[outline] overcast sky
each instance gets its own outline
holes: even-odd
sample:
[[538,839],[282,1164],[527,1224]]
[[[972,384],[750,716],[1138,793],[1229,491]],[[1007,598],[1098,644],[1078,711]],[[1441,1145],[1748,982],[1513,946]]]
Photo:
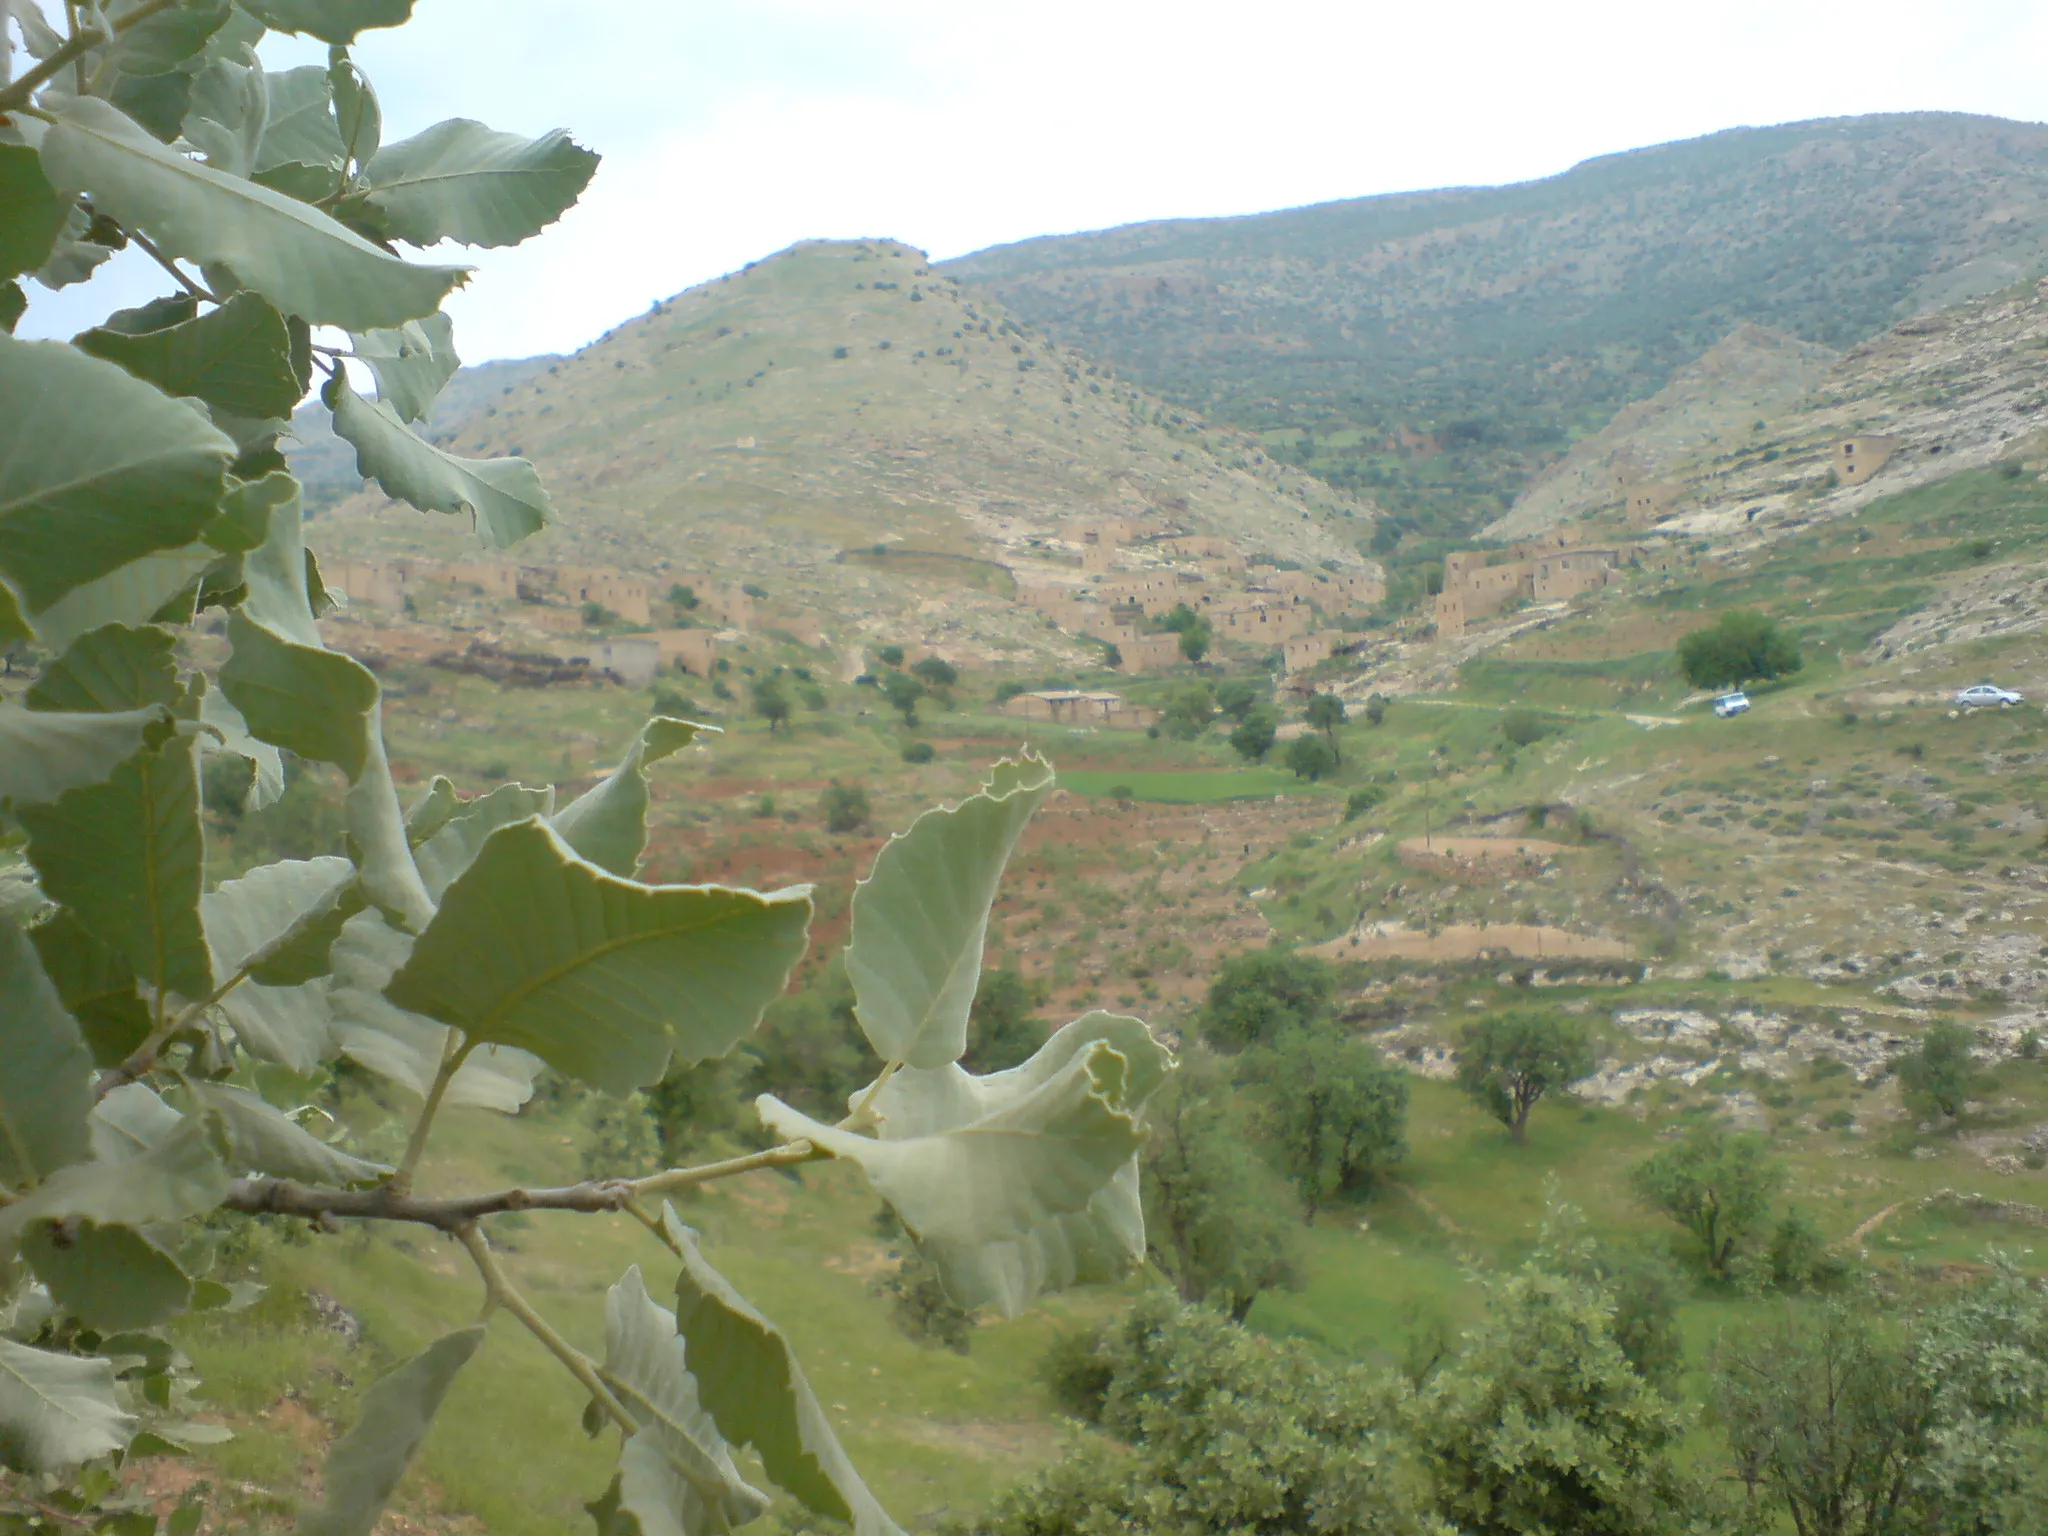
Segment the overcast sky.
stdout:
[[[1945,109],[2033,120],[2048,117],[2048,4],[2040,0],[1737,0],[1673,6],[1634,0],[1421,0],[1238,0],[907,0],[868,9],[837,0],[751,0],[722,6],[682,0],[420,0],[412,25],[366,35],[356,53],[384,100],[387,142],[454,114],[528,134],[562,126],[605,157],[586,199],[557,226],[519,250],[450,254],[479,266],[474,286],[450,300],[459,348],[469,361],[573,349],[654,301],[806,237],[890,236],[945,257],[1028,236],[1170,216],[1244,213],[1381,192],[1541,178],[1591,156],[1733,127],[1864,112]],[[124,256],[88,288],[37,294],[23,333],[64,335],[159,287],[145,261]],[[324,58],[319,47],[281,38],[265,44],[272,68]]]

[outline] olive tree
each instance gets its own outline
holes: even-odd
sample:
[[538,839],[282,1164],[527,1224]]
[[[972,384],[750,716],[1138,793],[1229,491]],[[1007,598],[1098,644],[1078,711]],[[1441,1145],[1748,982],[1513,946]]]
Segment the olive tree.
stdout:
[[[665,1198],[716,1181],[837,1157],[859,1165],[958,1306],[1018,1312],[1045,1290],[1125,1271],[1145,1252],[1136,1170],[1141,1109],[1170,1064],[1140,1021],[1096,1012],[1063,1026],[1014,1072],[980,1079],[960,1067],[991,902],[1010,849],[1054,780],[1038,757],[999,763],[984,789],[890,840],[854,897],[845,969],[875,1067],[836,1123],[760,1098],[769,1144],[745,1155],[543,1188],[428,1188],[420,1170],[446,1105],[517,1112],[543,1066],[620,1100],[743,1044],[806,950],[811,894],[643,881],[650,769],[710,729],[662,715],[632,733],[613,772],[565,805],[548,785],[507,784],[467,800],[437,777],[403,801],[384,744],[378,678],[321,636],[326,596],[277,439],[312,382],[365,479],[503,550],[548,525],[553,509],[532,464],[455,456],[414,430],[459,364],[443,302],[468,269],[402,251],[520,243],[577,199],[598,162],[560,131],[529,140],[457,118],[384,144],[377,98],[348,51],[360,29],[405,21],[410,0],[117,0],[13,12],[30,56],[0,71],[0,643],[32,646],[35,682],[0,719],[0,1244],[0,1459],[34,1482],[112,1488],[117,1464],[204,1436],[182,1416],[191,1369],[160,1330],[185,1314],[231,1303],[194,1236],[202,1224],[265,1215],[326,1232],[374,1222],[445,1233],[473,1269],[484,1318],[439,1338],[369,1388],[361,1421],[335,1444],[306,1531],[368,1531],[457,1376],[492,1334],[522,1327],[558,1361],[593,1430],[617,1432],[618,1474],[596,1502],[603,1530],[714,1532],[755,1521],[771,1502],[749,1475],[863,1534],[895,1530],[842,1449],[784,1334],[710,1265]],[[481,1223],[512,1211],[634,1221],[648,1232],[652,1288],[636,1264],[610,1288],[602,1353],[576,1348],[515,1281]],[[252,804],[285,793],[288,754],[344,778],[345,854],[286,858],[210,883],[199,785],[208,763],[234,758]],[[387,1080],[414,1102],[389,1166],[320,1140],[262,1094],[277,1068],[303,1082],[340,1061]],[[147,254],[171,291],[62,343],[16,339],[25,274],[50,287],[80,281],[121,245]],[[253,49],[269,27],[331,44],[327,65],[268,72]],[[223,633],[222,660],[190,640],[199,622]]]
[[1752,1133],[1731,1133],[1715,1126],[1701,1126],[1632,1167],[1628,1177],[1638,1199],[1676,1221],[1698,1241],[1708,1272],[1719,1279],[1728,1276],[1738,1255],[1760,1227],[1788,1177],[1783,1162],[1771,1156],[1763,1139]]
[[1592,1074],[1598,1063],[1589,1029],[1579,1020],[1547,1012],[1525,1010],[1485,1015],[1464,1026],[1457,1063],[1459,1086],[1506,1127],[1517,1144],[1525,1142],[1528,1117],[1534,1105],[1550,1091],[1566,1088]]

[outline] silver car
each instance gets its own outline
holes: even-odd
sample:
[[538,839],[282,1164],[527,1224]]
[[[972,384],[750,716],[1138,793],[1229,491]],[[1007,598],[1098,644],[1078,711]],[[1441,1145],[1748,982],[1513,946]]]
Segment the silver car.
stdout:
[[1956,704],[1964,708],[1995,706],[2009,707],[2018,705],[2023,702],[2023,696],[2018,692],[1986,683],[1967,687],[1960,690],[1956,696]]

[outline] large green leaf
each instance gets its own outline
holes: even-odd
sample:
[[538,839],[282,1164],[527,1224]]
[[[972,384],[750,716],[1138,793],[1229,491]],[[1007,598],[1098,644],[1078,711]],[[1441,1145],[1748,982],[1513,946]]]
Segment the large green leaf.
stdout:
[[1134,1161],[1143,1136],[1137,1117],[1168,1066],[1166,1053],[1138,1020],[1094,1012],[1059,1030],[1032,1060],[1009,1072],[976,1079],[955,1066],[898,1071],[877,1098],[884,1135],[879,1140],[822,1124],[765,1095],[759,1105],[763,1120],[783,1138],[807,1138],[835,1155],[857,1161],[933,1263],[951,1298],[966,1308],[994,1305],[1013,1317],[1045,1290],[1116,1277],[1141,1260],[1144,1251]]
[[331,44],[350,44],[361,31],[399,26],[409,19],[414,0],[243,0],[243,7],[270,28],[283,32],[308,34]]
[[428,892],[438,904],[448,886],[473,863],[489,835],[500,827],[537,816],[545,817],[552,811],[554,794],[551,785],[536,789],[517,784],[504,784],[465,803],[447,817],[442,826],[414,850],[414,859]]
[[359,475],[376,480],[387,495],[426,511],[470,515],[478,536],[490,547],[507,548],[543,528],[553,514],[549,499],[531,462],[520,458],[476,460],[445,453],[412,433],[388,403],[363,401],[337,377],[324,388],[323,397],[332,410],[334,431],[355,448]]
[[619,1506],[638,1520],[641,1536],[701,1536],[748,1523],[767,1511],[770,1500],[743,1480],[715,1423],[702,1406],[673,1314],[657,1305],[647,1293],[638,1267],[633,1265],[607,1295],[604,1375],[641,1428],[622,1449]]
[[92,1160],[60,1169],[24,1198],[0,1209],[0,1251],[11,1249],[32,1224],[43,1221],[89,1220],[104,1225],[144,1226],[199,1216],[217,1207],[228,1192],[230,1178],[213,1151],[205,1124],[198,1117],[185,1117],[167,1134],[139,1154],[119,1161]]
[[151,1023],[148,1008],[139,995],[134,971],[117,953],[82,926],[73,914],[61,908],[29,931],[45,972],[68,1013],[75,1019],[97,1066],[115,1066],[128,1058],[146,1037]]
[[554,828],[576,853],[614,874],[629,877],[635,873],[646,841],[646,814],[650,802],[646,768],[690,744],[699,730],[717,728],[659,715],[645,725],[615,771],[552,818]]
[[182,697],[175,664],[176,638],[166,629],[113,624],[97,628],[75,639],[26,692],[23,700],[31,710],[122,712],[157,706],[174,706]]
[[151,552],[103,576],[76,587],[34,617],[38,638],[53,649],[68,646],[80,635],[107,624],[140,625],[150,622],[185,596],[189,616],[189,596],[221,556],[204,542]]
[[338,171],[345,149],[333,111],[332,88],[326,66],[307,65],[266,75],[268,114],[253,169],[260,174],[286,165],[317,167],[326,173],[324,190],[331,191],[338,185]]
[[128,75],[152,76],[170,73],[202,53],[208,42],[225,24],[233,8],[229,0],[180,0],[123,31],[96,64],[109,63]]
[[444,386],[462,366],[452,340],[452,321],[444,314],[436,314],[396,329],[365,332],[353,338],[355,355],[369,366],[376,379],[379,399],[389,404],[400,421],[409,422],[426,419]]
[[344,819],[366,895],[381,909],[398,915],[407,926],[417,932],[431,920],[434,907],[413,861],[383,741],[380,703],[372,706],[366,728],[371,751],[362,771],[343,798]]
[[103,782],[72,789],[50,804],[21,807],[16,814],[30,837],[28,854],[48,895],[72,910],[85,927],[115,950],[149,986],[197,1000],[213,990],[212,971],[199,916],[204,854],[194,740],[189,735],[171,735],[124,761]]
[[703,1259],[693,1232],[681,1226],[665,1205],[663,1224],[684,1258],[677,1284],[676,1326],[685,1341],[689,1368],[698,1383],[698,1396],[727,1442],[754,1448],[768,1477],[816,1513],[852,1524],[857,1536],[899,1536],[899,1530],[864,1484],[839,1443],[786,1338]]
[[0,705],[0,800],[23,804],[48,803],[72,788],[104,781],[121,763],[139,751],[153,726],[161,734],[172,730],[168,711],[158,708],[131,710],[115,714],[35,712],[11,705]]
[[194,77],[182,126],[182,137],[205,155],[207,165],[223,174],[244,179],[252,176],[268,119],[268,79],[260,65],[243,58],[223,55],[212,58]]
[[0,1462],[22,1472],[55,1472],[124,1448],[134,1433],[136,1421],[120,1405],[113,1362],[102,1357],[66,1355],[35,1349],[0,1336]]
[[324,1500],[320,1507],[303,1512],[296,1527],[297,1536],[370,1536],[380,1514],[422,1441],[454,1380],[482,1342],[486,1331],[480,1323],[444,1336],[373,1385],[365,1395],[359,1422],[332,1447],[326,1467]]
[[349,58],[342,47],[334,46],[329,52],[329,75],[339,134],[351,161],[359,165],[374,156],[381,144],[382,118],[378,99],[368,80]]
[[[424,1097],[446,1052],[449,1026],[396,1007],[383,994],[392,977],[411,955],[414,940],[390,927],[372,912],[351,919],[333,949],[333,982],[312,983],[307,990],[327,988],[333,1031],[340,1051],[354,1062]],[[514,1113],[529,1097],[541,1061],[524,1050],[492,1045],[473,1050],[450,1082],[446,1102]]]
[[345,857],[325,856],[309,860],[286,860],[259,867],[236,880],[226,881],[202,897],[201,912],[217,975],[227,977],[245,969],[256,982],[276,986],[295,985],[328,973],[330,950],[346,920],[362,909],[353,865]]
[[388,1167],[355,1157],[318,1140],[281,1111],[251,1092],[225,1085],[195,1084],[191,1090],[196,1108],[219,1121],[225,1136],[227,1161],[232,1171],[295,1180],[308,1185],[331,1187],[370,1182],[391,1171]]
[[67,204],[49,184],[42,171],[38,151],[26,145],[0,142],[0,239],[0,279],[36,271],[48,259],[66,219]]
[[293,986],[269,987],[246,981],[226,994],[219,1006],[243,1049],[257,1059],[275,1063],[300,1076],[309,1075],[334,1054],[334,1007],[330,982],[323,978]]
[[96,205],[122,223],[150,234],[170,255],[223,266],[285,313],[354,330],[394,326],[437,310],[443,297],[462,280],[467,269],[410,264],[391,256],[305,203],[194,162],[169,150],[109,104],[86,97],[63,100],[41,147],[45,172],[60,192],[91,192]]
[[287,418],[293,413],[304,391],[294,369],[285,318],[258,294],[243,291],[230,297],[223,305],[184,323],[138,335],[127,335],[104,327],[86,331],[73,340],[76,345],[173,395],[197,397],[219,411],[246,418]]
[[37,1222],[22,1237],[22,1255],[57,1303],[97,1330],[113,1331],[154,1327],[185,1311],[191,1302],[192,1283],[173,1258],[130,1226],[105,1226],[86,1220]]
[[488,838],[473,864],[444,892],[439,910],[385,992],[391,1003],[459,1028],[473,1041],[506,1044],[531,1051],[569,1075],[621,1096],[661,1079],[673,1058],[687,1062],[723,1055],[756,1023],[805,950],[811,905],[807,886],[767,894],[714,887],[646,886],[618,878],[577,857],[555,831],[536,819],[501,828]]
[[237,612],[230,616],[228,632],[233,650],[219,673],[220,688],[239,711],[252,736],[305,758],[335,764],[352,780],[359,778],[369,758],[369,713],[380,697],[376,678],[356,660],[341,653],[295,643]]
[[163,1101],[159,1094],[142,1082],[127,1082],[112,1089],[95,1105],[90,1120],[92,1155],[98,1162],[109,1165],[121,1164],[147,1156],[187,1124],[184,1116]]
[[65,1009],[30,940],[10,922],[0,921],[0,1032],[0,1158],[0,1183],[15,1192],[86,1156],[89,1150],[88,1116],[92,1107],[92,1062],[77,1024]]
[[494,247],[518,244],[553,222],[577,200],[597,166],[599,156],[577,146],[560,129],[533,140],[495,131],[473,120],[451,118],[408,139],[381,148],[362,169],[367,188],[363,195],[387,237],[426,247],[447,239],[474,246]]
[[231,755],[240,757],[250,764],[252,772],[241,810],[260,810],[276,802],[285,788],[284,766],[279,749],[250,735],[246,721],[217,687],[208,691],[201,703],[200,721],[205,730],[200,739],[202,755]]
[[148,553],[191,544],[215,511],[235,445],[193,411],[119,369],[63,343],[26,341],[0,335],[0,577],[13,587],[32,617],[77,587],[107,575]]
[[880,1057],[931,1069],[955,1061],[965,1048],[967,1020],[977,988],[990,908],[1006,862],[1027,821],[1053,786],[1052,768],[1040,758],[1000,762],[988,787],[955,807],[930,810],[883,848],[868,879],[855,888],[846,969],[855,989],[857,1019]]

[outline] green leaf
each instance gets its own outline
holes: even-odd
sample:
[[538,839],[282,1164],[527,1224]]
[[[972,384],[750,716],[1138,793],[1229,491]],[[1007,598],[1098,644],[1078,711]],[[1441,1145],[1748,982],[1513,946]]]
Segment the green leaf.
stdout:
[[284,789],[284,767],[279,749],[253,738],[239,712],[218,688],[209,690],[201,702],[200,722],[208,731],[200,737],[202,755],[232,755],[244,758],[254,770],[242,806],[243,810],[260,810],[277,801]]
[[553,810],[553,787],[532,788],[506,783],[463,804],[448,816],[443,826],[414,850],[414,859],[427,890],[438,904],[449,885],[471,865],[489,835],[500,827],[537,816],[545,817]]
[[433,837],[451,820],[462,804],[452,782],[444,776],[436,775],[412,807],[405,812],[404,822],[408,841],[415,849]]
[[486,1328],[475,1325],[444,1336],[375,1383],[366,1394],[358,1424],[333,1446],[325,1469],[325,1499],[319,1508],[303,1512],[296,1526],[297,1536],[370,1536],[380,1514],[421,1443],[454,1380],[482,1342]]
[[183,138],[203,153],[210,168],[231,176],[245,178],[252,176],[269,114],[267,75],[253,60],[230,55],[214,56],[194,77],[182,129]]
[[353,337],[353,352],[369,366],[377,382],[379,400],[388,403],[400,421],[411,422],[426,418],[440,392],[462,365],[452,340],[452,321],[444,314],[436,314],[396,329],[371,331]]
[[164,75],[195,59],[227,21],[232,9],[231,0],[183,0],[143,20],[119,35],[104,57],[125,73],[137,76]]
[[78,1024],[96,1066],[114,1066],[127,1059],[147,1036],[151,1021],[147,1006],[138,995],[134,971],[115,951],[88,932],[71,913],[59,908],[51,918],[38,924],[29,932],[46,974],[66,1010]]
[[310,1075],[333,1054],[333,1007],[330,983],[323,977],[307,983],[285,987],[269,987],[246,981],[226,994],[218,1006],[234,1030],[237,1042],[253,1057],[278,1064],[296,1075]]
[[51,983],[29,938],[11,923],[0,921],[0,1015],[0,1059],[7,1063],[0,1075],[0,1183],[15,1192],[85,1157],[89,1150],[88,1116],[92,1108],[92,1062],[79,1029]]
[[176,638],[161,628],[106,625],[78,637],[24,694],[24,701],[31,710],[113,713],[175,704],[182,698],[175,665]]
[[185,1124],[185,1118],[165,1103],[156,1092],[141,1082],[131,1082],[115,1087],[94,1106],[89,1122],[93,1158],[103,1164],[118,1164],[141,1158],[162,1144]]
[[857,1536],[897,1536],[898,1529],[863,1483],[839,1443],[786,1338],[703,1259],[693,1232],[681,1226],[665,1205],[663,1223],[684,1261],[677,1283],[676,1329],[683,1337],[701,1401],[727,1442],[754,1448],[768,1477],[815,1513],[852,1524]]
[[61,343],[0,339],[0,572],[33,617],[78,587],[118,570],[142,556],[191,544],[215,512],[235,446],[192,410],[115,367]]
[[[220,556],[204,543],[150,553],[99,578],[79,586],[35,616],[37,635],[49,647],[61,649],[88,631],[108,624],[139,625],[155,622],[188,622],[194,591]],[[183,606],[185,617],[166,620],[164,613]]]
[[16,814],[30,837],[29,854],[48,896],[70,908],[89,931],[113,948],[146,984],[196,1000],[212,991],[212,971],[198,913],[203,871],[203,842],[194,743],[190,736],[173,735],[136,753],[100,783],[74,788],[50,804],[21,807]]
[[380,695],[375,676],[354,659],[338,652],[294,643],[237,612],[230,616],[228,630],[232,650],[219,675],[220,687],[240,713],[252,736],[305,758],[336,764],[352,781],[362,774],[370,753],[369,722]]
[[495,131],[473,120],[451,118],[408,139],[384,147],[362,168],[367,189],[362,195],[378,217],[387,237],[425,247],[450,239],[466,245],[493,247],[516,245],[555,221],[577,200],[595,170],[599,157],[575,145],[561,129],[533,140]]
[[770,1500],[743,1480],[715,1423],[700,1403],[673,1315],[650,1299],[636,1265],[607,1294],[604,1376],[641,1428],[622,1449],[619,1507],[637,1519],[643,1536],[697,1536],[749,1523],[767,1511]]
[[376,154],[381,144],[382,117],[378,99],[369,82],[340,46],[329,49],[329,76],[339,134],[351,161],[360,165]]
[[[51,289],[60,289],[88,280],[97,268],[114,255],[114,248],[88,236],[94,235],[94,222],[75,201],[67,201],[64,225],[49,257],[35,275],[38,282]],[[17,9],[17,18],[23,13]]]
[[308,860],[285,860],[256,868],[238,879],[227,881],[201,898],[202,916],[217,975],[227,978],[246,967],[253,979],[267,986],[291,986],[328,973],[330,949],[347,919],[363,908],[353,865],[346,858],[326,856]]
[[470,1040],[525,1048],[568,1074],[619,1096],[661,1080],[673,1057],[686,1063],[724,1054],[757,1022],[805,950],[811,905],[807,886],[768,894],[714,887],[642,885],[616,877],[577,857],[552,829],[535,819],[492,832],[472,865],[446,890],[438,911],[384,994],[394,1004],[459,1028]]
[[301,492],[298,482],[285,470],[273,470],[254,480],[232,479],[215,518],[205,531],[205,543],[225,553],[245,554],[261,548],[270,538],[275,510]]
[[846,968],[855,990],[857,1018],[878,1055],[916,1067],[935,1068],[958,1059],[965,1047],[968,1016],[977,988],[990,908],[1005,864],[1026,823],[1053,785],[1052,768],[1040,758],[1000,762],[988,787],[954,807],[930,810],[883,848],[868,879],[855,888]]
[[1167,1055],[1138,1020],[1093,1012],[1059,1030],[1031,1060],[1011,1071],[977,1079],[950,1063],[938,1069],[903,1069],[875,1097],[884,1135],[879,1140],[822,1124],[765,1095],[758,1103],[762,1118],[779,1136],[809,1139],[832,1154],[857,1161],[934,1265],[951,1299],[967,1309],[993,1304],[1014,1317],[1046,1290],[1119,1276],[1142,1259],[1144,1250],[1134,1159],[1143,1137],[1137,1117],[1167,1068]]
[[33,1223],[48,1220],[89,1220],[105,1225],[146,1226],[152,1223],[180,1221],[215,1209],[228,1192],[229,1177],[210,1145],[206,1126],[198,1117],[183,1117],[174,1129],[139,1154],[116,1161],[77,1162],[55,1172],[31,1193],[0,1210],[0,1252],[12,1247]]
[[234,416],[263,419],[290,417],[304,391],[294,372],[285,318],[259,295],[244,291],[229,298],[223,305],[185,323],[139,335],[125,335],[104,327],[86,331],[74,339],[74,344],[175,396],[191,396]]
[[331,44],[350,44],[362,30],[401,26],[410,16],[414,0],[242,0],[243,7],[268,27],[283,32],[308,34]]
[[338,171],[345,149],[333,111],[332,89],[326,66],[307,65],[284,71],[267,73],[268,114],[253,168],[258,174],[289,165],[316,167],[324,174],[319,196],[336,189]]
[[154,75],[117,74],[105,98],[159,141],[169,144],[177,140],[189,107],[194,75],[184,69]]
[[285,313],[355,331],[390,326],[434,312],[467,269],[413,265],[385,253],[310,206],[177,155],[106,103],[84,96],[62,100],[42,145],[43,166],[53,185],[68,193],[91,192],[98,207],[125,225],[148,232],[168,254],[223,266]]
[[0,800],[26,804],[49,803],[73,788],[102,782],[123,762],[137,753],[154,727],[161,734],[171,730],[168,712],[159,708],[125,711],[115,714],[34,712],[15,706],[0,706]]
[[113,1362],[103,1358],[55,1354],[0,1337],[0,1462],[21,1472],[55,1472],[121,1449],[128,1443],[137,1422],[120,1407]]
[[313,1186],[335,1187],[370,1182],[391,1171],[388,1167],[351,1156],[318,1140],[279,1110],[256,1095],[235,1087],[195,1083],[191,1090],[195,1106],[218,1119],[225,1132],[230,1170],[293,1180]]
[[[344,1056],[424,1097],[446,1052],[448,1026],[393,1006],[383,994],[393,975],[412,953],[413,939],[389,926],[372,912],[351,919],[334,947],[331,1007],[335,1037]],[[511,1113],[528,1100],[540,1061],[525,1051],[486,1045],[472,1052],[450,1082],[445,1102]]]
[[629,878],[635,873],[646,841],[646,814],[650,802],[646,768],[688,745],[700,730],[717,728],[659,715],[645,724],[626,756],[614,772],[552,818],[554,829],[578,854],[614,874]]
[[40,1222],[30,1228],[22,1239],[22,1256],[59,1304],[90,1326],[105,1331],[154,1327],[185,1311],[191,1302],[192,1284],[174,1259],[130,1226],[104,1226],[88,1220],[76,1222]]
[[[0,332],[12,333],[27,307],[27,295],[16,280],[0,280]],[[4,627],[0,627],[0,636],[6,633]]]
[[323,396],[333,412],[335,432],[355,448],[358,474],[377,481],[386,494],[425,511],[469,515],[481,540],[493,548],[509,547],[544,527],[552,515],[551,503],[531,462],[520,458],[477,460],[448,454],[426,442],[407,428],[387,402],[365,402],[337,377],[324,388]]
[[56,193],[43,174],[38,152],[30,146],[0,142],[0,207],[6,210],[0,221],[0,279],[38,270],[48,259],[65,224],[68,202]]

